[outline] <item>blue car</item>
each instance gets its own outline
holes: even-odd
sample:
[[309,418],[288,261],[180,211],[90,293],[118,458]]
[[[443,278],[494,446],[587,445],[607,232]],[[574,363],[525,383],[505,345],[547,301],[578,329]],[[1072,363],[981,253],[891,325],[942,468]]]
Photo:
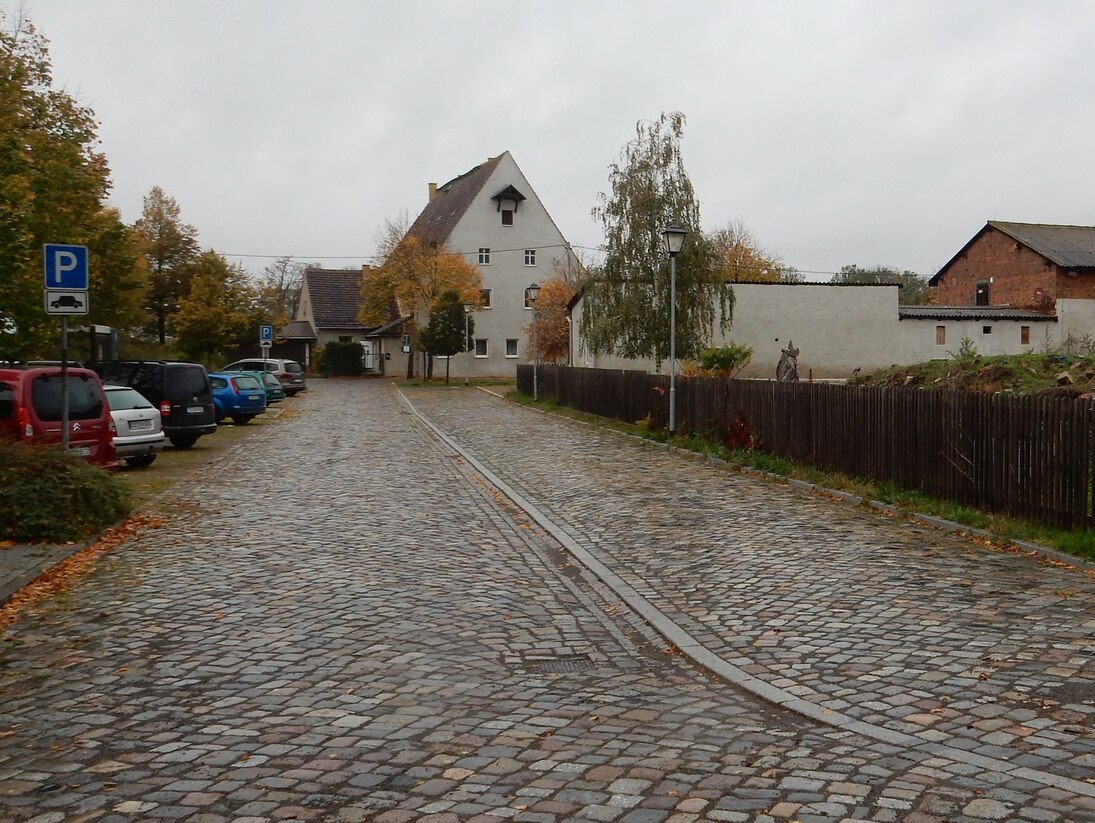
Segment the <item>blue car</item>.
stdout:
[[216,420],[220,424],[227,416],[237,425],[245,424],[266,410],[266,393],[257,376],[238,373],[209,373],[209,379],[212,386]]

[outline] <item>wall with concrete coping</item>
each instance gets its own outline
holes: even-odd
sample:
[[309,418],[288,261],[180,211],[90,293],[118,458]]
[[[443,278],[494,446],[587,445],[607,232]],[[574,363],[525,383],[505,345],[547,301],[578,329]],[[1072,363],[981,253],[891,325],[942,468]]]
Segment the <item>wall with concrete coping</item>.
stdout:
[[[753,360],[740,376],[750,378],[773,378],[782,350],[792,342],[799,351],[798,372],[801,379],[846,379],[858,369],[867,372],[891,366],[952,358],[968,337],[979,353],[986,356],[1029,353],[1062,346],[1070,333],[1075,341],[1088,334],[1095,338],[1095,300],[1059,300],[1057,317],[1010,319],[900,318],[898,307],[898,287],[877,285],[742,283],[733,286],[736,304],[732,326],[725,334],[715,328],[711,336],[711,345],[722,346],[731,341],[753,348]],[[580,367],[631,369],[667,373],[669,364],[590,354],[579,339],[583,307],[580,298],[572,312],[571,335],[571,364]]]

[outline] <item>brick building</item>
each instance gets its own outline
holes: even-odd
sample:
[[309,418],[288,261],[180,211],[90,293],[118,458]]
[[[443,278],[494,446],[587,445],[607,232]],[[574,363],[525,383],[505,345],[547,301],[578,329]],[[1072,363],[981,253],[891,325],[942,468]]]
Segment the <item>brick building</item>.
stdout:
[[1053,313],[1058,299],[1095,299],[1095,227],[1035,224],[989,221],[928,283],[936,289],[937,303],[944,306],[1007,306]]

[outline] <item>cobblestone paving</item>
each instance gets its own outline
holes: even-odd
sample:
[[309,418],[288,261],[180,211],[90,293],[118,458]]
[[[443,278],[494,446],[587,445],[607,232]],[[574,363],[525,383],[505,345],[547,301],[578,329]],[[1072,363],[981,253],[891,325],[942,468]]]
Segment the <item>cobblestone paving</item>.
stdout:
[[[384,383],[315,381],[310,391],[287,404],[294,410],[161,501],[170,523],[106,557],[86,580],[0,635],[0,820],[42,823],[180,820],[195,823],[290,821],[607,821],[688,823],[692,821],[1095,821],[1095,799],[818,725],[713,680],[672,654],[624,607],[423,430]],[[502,445],[552,459],[557,438],[573,438],[588,459],[603,446],[605,464],[651,460],[650,482],[664,457],[470,393],[455,390],[426,396],[432,414],[485,427],[484,451]],[[647,515],[618,509],[611,486],[640,480],[620,474],[603,488],[578,485],[598,497],[587,526],[605,554],[656,544],[657,529],[640,521],[623,548],[611,545],[626,520]],[[512,472],[547,497],[552,477],[520,462]],[[714,561],[707,579],[721,587],[722,571]],[[672,459],[700,479],[708,470]],[[675,516],[651,501],[652,518]],[[730,598],[719,609],[737,613]]]
[[422,391],[409,395],[417,408],[536,505],[653,604],[728,662],[796,696],[857,719],[936,743],[1090,783],[1095,773],[1095,584],[1089,576],[872,515],[702,464],[604,432],[506,404],[482,392],[460,394],[458,400]]

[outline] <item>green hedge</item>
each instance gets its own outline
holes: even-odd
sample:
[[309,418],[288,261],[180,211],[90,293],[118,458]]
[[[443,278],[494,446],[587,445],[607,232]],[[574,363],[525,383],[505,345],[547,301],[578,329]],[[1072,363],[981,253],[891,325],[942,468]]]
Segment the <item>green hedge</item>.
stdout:
[[129,513],[131,506],[126,487],[108,472],[55,447],[50,448],[0,441],[0,539],[18,542],[62,542],[79,540],[116,522]]
[[363,348],[358,342],[329,342],[324,346],[321,365],[322,373],[326,376],[361,376],[364,372]]

